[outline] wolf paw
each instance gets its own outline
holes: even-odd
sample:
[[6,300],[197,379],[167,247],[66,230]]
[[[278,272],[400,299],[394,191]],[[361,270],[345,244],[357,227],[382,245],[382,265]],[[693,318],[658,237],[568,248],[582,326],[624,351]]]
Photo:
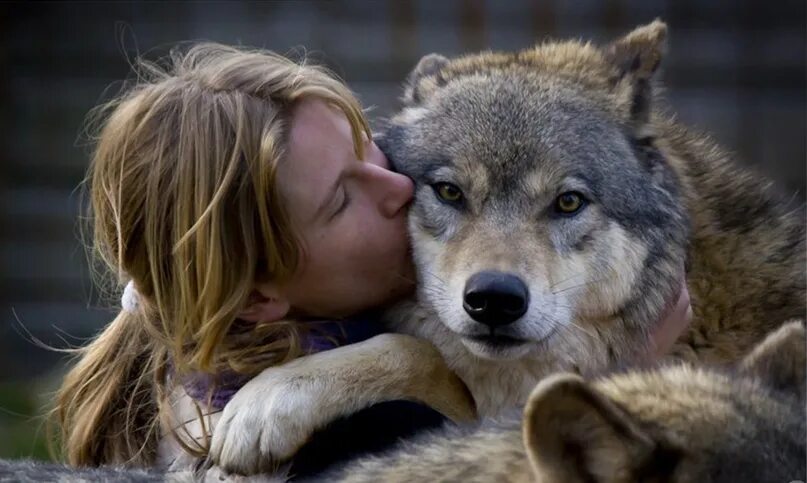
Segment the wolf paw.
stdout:
[[313,422],[309,422],[305,416],[307,412],[300,408],[315,399],[298,385],[293,384],[281,372],[274,374],[265,372],[240,389],[224,409],[213,433],[208,460],[226,472],[242,475],[276,472],[280,464],[291,458],[316,429]]

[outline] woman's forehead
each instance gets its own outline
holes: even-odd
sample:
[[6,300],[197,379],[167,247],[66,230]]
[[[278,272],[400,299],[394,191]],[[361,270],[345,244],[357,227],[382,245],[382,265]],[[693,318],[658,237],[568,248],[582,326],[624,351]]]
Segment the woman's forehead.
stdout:
[[306,224],[311,221],[339,178],[341,173],[355,157],[349,123],[341,112],[318,100],[304,101],[295,108],[286,156],[278,166],[278,186],[288,205],[288,211],[297,223]]
[[352,148],[352,133],[350,125],[344,114],[340,110],[317,98],[307,98],[298,102],[291,111],[291,123],[289,140],[291,149],[296,144],[300,147],[318,147],[329,142],[342,141]]

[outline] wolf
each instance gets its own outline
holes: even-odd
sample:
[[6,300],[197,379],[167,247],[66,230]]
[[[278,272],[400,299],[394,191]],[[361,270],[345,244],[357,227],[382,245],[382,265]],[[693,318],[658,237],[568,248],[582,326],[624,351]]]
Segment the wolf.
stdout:
[[803,211],[791,211],[771,185],[737,164],[705,136],[688,131],[660,106],[656,76],[665,50],[666,25],[657,20],[604,47],[578,42],[552,42],[514,54],[482,53],[451,60],[435,55],[425,57],[410,76],[401,113],[392,118],[380,144],[396,168],[416,181],[416,193],[409,225],[418,274],[418,306],[427,309],[419,319],[404,308],[398,327],[433,342],[472,392],[481,414],[494,414],[501,408],[523,401],[538,379],[549,371],[566,370],[589,374],[621,362],[640,360],[652,330],[666,307],[676,300],[685,281],[691,295],[693,323],[672,350],[677,358],[708,363],[731,363],[785,320],[805,316],[805,228]]
[[405,443],[385,455],[361,459],[323,476],[322,481],[367,482],[455,481],[468,482],[625,482],[644,481],[732,483],[740,481],[771,482],[806,481],[805,459],[807,439],[804,409],[805,367],[805,332],[801,321],[786,324],[763,341],[732,372],[682,363],[651,370],[636,370],[587,381],[576,374],[555,374],[541,381],[531,393],[522,418],[502,419],[465,430],[454,428]]
[[[291,367],[269,368],[245,386],[224,410],[212,438],[211,459],[228,470],[251,473],[263,462],[287,459],[318,428],[335,418],[389,397],[411,398],[452,405],[455,414],[492,416],[525,403],[537,382],[554,371],[568,371],[590,377],[609,367],[640,362],[650,348],[650,335],[667,309],[689,289],[693,322],[673,347],[671,358],[701,363],[730,365],[774,328],[805,313],[805,227],[803,210],[794,210],[768,181],[738,164],[706,136],[680,125],[661,102],[658,73],[666,48],[667,25],[657,19],[602,47],[578,41],[551,41],[517,53],[484,52],[450,59],[433,54],[422,59],[407,80],[401,112],[390,119],[378,142],[396,169],[414,179],[416,189],[409,225],[418,280],[417,297],[391,308],[385,315],[393,330],[430,341],[471,392],[473,408],[461,408],[463,398],[446,384],[407,383],[407,374],[379,361],[379,355],[413,347],[411,337],[401,334],[299,359]],[[417,350],[409,350],[409,367],[418,366]],[[337,367],[326,363],[344,354]]]

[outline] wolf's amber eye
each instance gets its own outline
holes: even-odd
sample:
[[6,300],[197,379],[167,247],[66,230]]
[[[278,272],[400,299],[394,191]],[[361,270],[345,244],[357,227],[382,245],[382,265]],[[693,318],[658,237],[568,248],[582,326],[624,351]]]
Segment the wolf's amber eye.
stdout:
[[584,206],[585,202],[584,198],[580,193],[572,191],[563,193],[556,199],[555,207],[558,212],[562,214],[568,215],[576,213]]
[[441,182],[433,185],[433,189],[440,200],[454,204],[461,202],[463,198],[463,193],[457,186],[450,183]]

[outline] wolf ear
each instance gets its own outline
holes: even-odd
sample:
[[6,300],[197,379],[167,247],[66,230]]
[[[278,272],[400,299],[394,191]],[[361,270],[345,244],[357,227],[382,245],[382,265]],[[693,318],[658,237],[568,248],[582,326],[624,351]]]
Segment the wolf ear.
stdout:
[[423,56],[406,80],[403,101],[406,106],[412,106],[420,104],[425,97],[432,92],[446,83],[440,72],[449,62],[448,58],[435,53]]
[[785,392],[798,394],[801,399],[805,399],[805,389],[807,373],[807,357],[805,347],[806,342],[804,321],[792,321],[784,324],[778,329],[770,334],[747,355],[740,364],[740,369],[743,373],[757,377],[770,386]]
[[647,25],[639,27],[623,37],[609,44],[605,49],[606,57],[615,66],[617,74],[615,79],[617,91],[622,100],[629,108],[630,116],[633,121],[641,124],[647,122],[651,107],[651,102],[653,94],[651,82],[660,64],[666,50],[667,25],[658,19]]
[[640,468],[646,468],[657,455],[657,442],[641,428],[632,417],[606,397],[591,387],[577,375],[561,374],[544,379],[533,391],[525,408],[523,430],[525,447],[534,471],[540,481],[613,481],[615,475],[634,476]]

